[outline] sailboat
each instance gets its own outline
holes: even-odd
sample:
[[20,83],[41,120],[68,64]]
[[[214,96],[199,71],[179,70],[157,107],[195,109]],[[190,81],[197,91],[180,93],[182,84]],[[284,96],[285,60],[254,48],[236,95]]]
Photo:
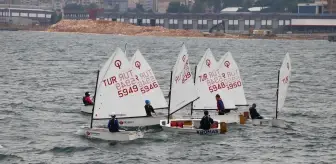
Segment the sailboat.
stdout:
[[[221,97],[226,109],[236,110],[237,108],[235,105],[231,95],[229,94],[227,84],[225,84],[225,80],[226,80],[225,76],[222,76],[223,72],[216,61],[209,47],[202,58],[198,64],[195,69],[196,74],[194,80],[195,85],[201,98],[192,103],[191,114],[192,114],[194,110],[217,110],[217,105],[215,97],[218,93]],[[239,113],[233,111],[224,115],[215,115],[211,117],[218,119],[226,123],[239,123]],[[195,116],[191,118],[196,118]]]
[[277,89],[276,96],[277,94],[276,103],[275,114],[275,118],[271,119],[253,119],[252,122],[253,125],[264,125],[284,128],[286,127],[285,122],[284,120],[278,119],[278,112],[283,109],[285,102],[291,77],[291,62],[289,54],[287,53],[278,72]]
[[[152,69],[139,50],[137,50],[131,60],[132,65],[132,69],[137,83],[138,83],[139,89],[142,95],[142,99],[141,110],[145,111],[145,100],[150,100],[152,105],[154,109],[167,109],[168,107],[166,100],[157,80],[156,79]],[[165,118],[167,116],[161,115],[155,115],[151,117],[143,117],[125,118],[127,119],[120,118],[119,121],[120,125],[126,127],[148,126],[152,126],[159,125],[160,120]]]
[[94,104],[90,127],[83,127],[84,131],[84,135],[89,138],[94,138],[106,140],[115,140],[119,141],[128,140],[132,140],[143,137],[143,133],[139,131],[124,131],[113,133],[109,132],[109,130],[105,128],[92,127],[94,120],[106,120],[110,119],[111,114],[115,115],[119,119],[146,117],[146,113],[143,107],[143,101],[140,89],[136,81],[136,78],[131,66],[127,58],[120,48],[117,48],[110,58],[107,61],[97,75],[96,91]]
[[[94,106],[90,105],[85,106],[84,103],[81,107],[81,112],[87,114],[92,114],[93,107]],[[100,72],[106,72],[107,70],[108,69],[109,69],[111,61],[112,61],[112,58],[109,58],[104,64],[100,70]],[[101,75],[98,79],[97,78],[98,82],[102,82],[104,77],[102,76]],[[126,57],[126,53],[127,43],[125,45],[125,50],[124,52]],[[101,84],[102,83],[98,83],[98,88],[100,88]],[[97,84],[97,81],[96,82]],[[97,91],[97,88],[96,89]]]
[[184,44],[183,44],[177,60],[171,72],[170,85],[170,91],[168,109],[168,115],[167,119],[160,120],[160,124],[163,129],[167,131],[181,132],[203,134],[217,134],[221,132],[221,126],[219,120],[214,120],[215,122],[210,130],[206,131],[198,128],[200,123],[201,119],[185,118],[187,119],[170,119],[170,116],[199,98],[198,93],[194,84],[189,64],[189,59],[188,55],[187,50]]

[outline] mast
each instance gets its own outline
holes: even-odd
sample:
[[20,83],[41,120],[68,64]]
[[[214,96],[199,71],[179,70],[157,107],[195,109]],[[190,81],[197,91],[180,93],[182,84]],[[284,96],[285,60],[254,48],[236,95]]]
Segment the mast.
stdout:
[[[194,76],[195,74],[194,79],[194,84],[195,84],[197,72],[197,64],[195,67],[195,72]],[[194,100],[191,104],[191,117],[193,113],[193,104]]]
[[278,105],[279,91],[279,82],[280,70],[278,70],[278,78],[277,85],[276,98],[276,120],[278,116]]
[[171,97],[171,93],[172,83],[172,79],[173,71],[171,71],[170,83],[169,96],[168,111],[168,112],[167,118],[168,116],[167,120],[169,121],[167,121],[169,124],[170,111]]
[[125,44],[125,48],[124,52],[127,57],[127,43]]
[[94,102],[94,106],[93,104],[91,119],[90,128],[92,128],[93,121],[94,109],[96,100],[97,92],[98,82],[99,76],[99,72],[100,72],[98,69],[97,73],[97,77],[95,89]]

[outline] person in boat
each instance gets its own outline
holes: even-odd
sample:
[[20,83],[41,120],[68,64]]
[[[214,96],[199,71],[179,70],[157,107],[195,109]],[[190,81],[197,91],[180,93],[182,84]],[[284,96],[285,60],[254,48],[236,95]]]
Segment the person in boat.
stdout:
[[85,96],[83,98],[83,102],[85,106],[91,105],[95,105],[94,104],[91,99],[90,94],[89,92],[85,92]]
[[119,132],[119,123],[117,118],[115,118],[116,116],[117,115],[113,114],[112,113],[111,118],[108,123],[108,128],[110,132]]
[[223,102],[219,94],[216,95],[217,107],[218,115],[225,115],[223,114],[228,113],[231,111],[229,109],[225,109],[224,103]]
[[260,115],[257,111],[256,108],[256,104],[254,103],[253,102],[252,107],[249,108],[249,112],[250,112],[251,119],[263,119],[262,115],[261,117]]
[[211,126],[214,122],[212,118],[210,116],[207,110],[205,110],[204,113],[204,115],[202,119],[201,120],[200,125],[200,129],[207,130],[208,130],[212,127]]
[[156,114],[153,107],[151,105],[149,100],[145,100],[145,104],[147,105],[144,106],[146,111],[147,116],[150,117],[152,116],[151,113],[155,113]]

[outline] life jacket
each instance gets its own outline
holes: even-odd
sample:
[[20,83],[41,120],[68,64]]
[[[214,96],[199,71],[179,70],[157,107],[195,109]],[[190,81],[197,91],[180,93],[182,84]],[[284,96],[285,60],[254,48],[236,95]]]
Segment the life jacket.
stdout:
[[210,129],[211,125],[210,121],[210,117],[208,116],[203,116],[202,120],[203,120],[202,124],[203,123],[201,126],[202,129]]
[[117,119],[113,119],[109,121],[109,123],[108,127],[110,132],[118,132],[119,130],[118,120]]

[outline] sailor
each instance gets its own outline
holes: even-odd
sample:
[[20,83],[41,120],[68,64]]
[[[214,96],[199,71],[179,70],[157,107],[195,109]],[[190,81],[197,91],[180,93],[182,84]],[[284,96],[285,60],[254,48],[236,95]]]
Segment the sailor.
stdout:
[[256,104],[254,103],[253,102],[252,107],[249,108],[250,115],[252,119],[263,119],[262,115],[261,117],[260,115],[257,111],[256,108]]
[[90,94],[89,92],[85,92],[85,95],[82,100],[83,100],[83,102],[85,106],[92,105],[94,104],[91,99]]
[[223,114],[228,113],[231,111],[229,109],[225,109],[224,103],[223,102],[219,94],[216,94],[217,107],[218,115],[225,115]]
[[108,127],[110,132],[119,132],[119,124],[117,118],[115,118],[116,116],[117,115],[113,114],[112,113],[111,118],[108,123]]
[[207,130],[208,130],[212,127],[211,126],[214,122],[213,120],[208,113],[208,112],[206,109],[204,112],[204,115],[202,119],[201,120],[200,125],[200,129]]
[[145,100],[145,105],[146,103],[145,107],[144,105],[146,113],[148,117],[151,117],[152,116],[151,113],[155,113],[156,114],[153,107],[151,105],[149,100]]

